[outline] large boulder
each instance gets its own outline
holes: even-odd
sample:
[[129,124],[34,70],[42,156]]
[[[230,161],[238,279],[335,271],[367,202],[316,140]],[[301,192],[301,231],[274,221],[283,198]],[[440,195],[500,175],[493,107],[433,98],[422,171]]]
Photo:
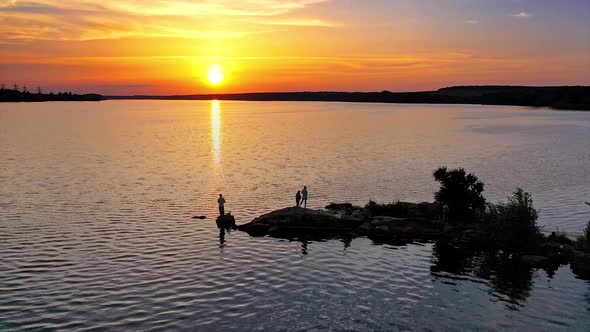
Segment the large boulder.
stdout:
[[216,220],[217,227],[221,229],[221,228],[226,229],[235,229],[237,228],[235,218],[234,216],[229,213],[224,215],[220,215]]
[[318,210],[307,209],[300,207],[290,207],[271,212],[256,218],[251,222],[238,227],[239,230],[248,232],[251,236],[263,236],[268,234],[274,236],[286,236],[298,234],[315,235],[320,235],[350,232],[363,223],[360,219],[348,216],[339,217],[333,214]]

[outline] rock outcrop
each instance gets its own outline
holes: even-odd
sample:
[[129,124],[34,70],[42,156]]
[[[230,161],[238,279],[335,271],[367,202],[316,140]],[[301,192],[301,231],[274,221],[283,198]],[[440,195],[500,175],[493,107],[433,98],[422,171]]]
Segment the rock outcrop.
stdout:
[[222,216],[219,216],[216,220],[217,227],[221,229],[221,228],[226,229],[235,229],[237,228],[236,223],[234,216],[228,213]]
[[286,236],[300,234],[312,235],[339,234],[351,232],[363,223],[362,219],[350,216],[340,216],[319,210],[315,210],[298,207],[290,207],[271,212],[254,219],[252,222],[239,226],[238,229],[246,232],[253,236],[262,236],[266,235],[277,236]]
[[245,231],[254,236],[262,236],[266,235],[277,236],[301,235],[302,234],[314,236],[318,235],[339,234],[348,233],[385,241],[400,238],[436,238],[443,234],[443,223],[427,219],[413,218],[399,218],[384,216],[378,216],[370,218],[349,209],[339,209],[332,211],[315,210],[298,207],[290,207],[271,212],[255,219],[251,222],[238,227],[239,230]]

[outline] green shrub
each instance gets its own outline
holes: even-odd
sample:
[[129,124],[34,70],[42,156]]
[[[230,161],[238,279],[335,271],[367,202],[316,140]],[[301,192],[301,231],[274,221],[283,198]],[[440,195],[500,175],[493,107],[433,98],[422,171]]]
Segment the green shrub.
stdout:
[[584,230],[583,234],[577,237],[576,245],[577,249],[583,251],[590,252],[590,221],[589,221]]
[[557,231],[551,233],[551,234],[547,239],[550,241],[561,244],[565,244],[569,245],[573,243],[571,239],[569,238],[565,232],[560,232],[559,230],[555,230]]
[[412,203],[400,202],[400,201],[392,203],[379,204],[371,200],[365,207],[365,208],[371,216],[389,216],[401,218],[407,217],[409,208]]
[[531,195],[519,188],[517,189],[509,199],[507,203],[488,204],[487,209],[483,216],[484,222],[484,229],[489,235],[490,245],[507,253],[520,253],[539,247],[543,240],[543,237],[537,224],[538,212],[534,207]]
[[418,203],[403,202],[399,201],[391,203],[379,204],[373,201],[370,201],[365,207],[365,213],[371,216],[389,216],[399,218],[419,218],[438,219],[440,214],[440,206],[435,203],[430,203],[426,202]]
[[439,191],[435,193],[435,201],[446,208],[446,217],[451,221],[465,221],[471,219],[485,209],[485,199],[482,194],[484,190],[484,184],[472,173],[467,174],[463,168],[449,170],[445,167],[441,167],[434,171],[433,175],[436,181],[440,182],[440,187]]

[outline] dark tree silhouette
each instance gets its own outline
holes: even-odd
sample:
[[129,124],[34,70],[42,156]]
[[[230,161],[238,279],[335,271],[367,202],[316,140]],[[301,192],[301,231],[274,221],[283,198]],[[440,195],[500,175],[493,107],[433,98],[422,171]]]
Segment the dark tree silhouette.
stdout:
[[472,173],[467,174],[463,168],[448,170],[445,166],[434,171],[433,175],[436,181],[440,182],[440,187],[439,191],[435,193],[435,201],[446,208],[446,216],[450,222],[464,221],[475,216],[479,212],[484,211],[486,201],[482,194],[484,190],[484,184]]

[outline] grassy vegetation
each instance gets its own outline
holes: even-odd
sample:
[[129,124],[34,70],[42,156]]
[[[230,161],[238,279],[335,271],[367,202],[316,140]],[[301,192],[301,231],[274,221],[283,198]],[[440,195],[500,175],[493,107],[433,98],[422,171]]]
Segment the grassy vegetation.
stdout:
[[531,195],[518,187],[507,202],[500,202],[496,204],[488,204],[486,209],[482,216],[482,228],[487,235],[488,244],[492,247],[501,250],[506,253],[519,253],[531,251],[542,246],[545,237],[541,234],[540,229],[536,222],[538,218],[538,212],[534,207]]
[[441,213],[441,209],[440,204],[423,202],[424,203],[412,203],[399,201],[390,203],[380,204],[370,200],[364,209],[366,215],[373,216],[389,216],[399,218],[417,218],[438,219]]
[[590,253],[590,221],[589,221],[584,230],[583,234],[577,237],[576,242],[576,248],[581,251],[588,252]]
[[556,243],[565,244],[572,244],[573,242],[567,235],[565,232],[556,231],[554,232],[547,238]]

